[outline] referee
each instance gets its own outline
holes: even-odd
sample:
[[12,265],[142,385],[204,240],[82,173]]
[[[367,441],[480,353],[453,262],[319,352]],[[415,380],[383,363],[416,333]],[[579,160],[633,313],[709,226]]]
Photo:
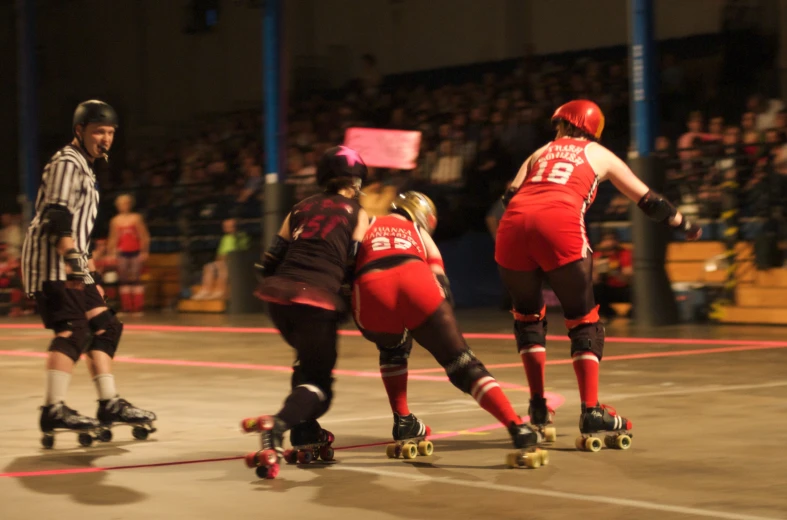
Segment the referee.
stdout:
[[[111,369],[113,360],[124,326],[105,304],[100,282],[87,252],[98,209],[99,197],[93,166],[98,161],[106,161],[118,123],[117,114],[111,106],[98,100],[82,102],[75,110],[72,127],[73,141],[56,152],[45,167],[35,203],[36,214],[27,231],[22,254],[23,276],[27,293],[34,296],[45,327],[54,331],[54,336],[48,349],[45,403],[41,410],[40,427],[44,435],[42,442],[49,449],[54,443],[54,432],[60,430],[91,431],[101,428],[106,430],[102,440],[111,439],[110,427],[115,423],[132,424],[151,432],[155,414],[134,407],[118,395]],[[64,404],[74,365],[86,353],[88,368],[98,392],[99,404],[96,419],[81,415]]]

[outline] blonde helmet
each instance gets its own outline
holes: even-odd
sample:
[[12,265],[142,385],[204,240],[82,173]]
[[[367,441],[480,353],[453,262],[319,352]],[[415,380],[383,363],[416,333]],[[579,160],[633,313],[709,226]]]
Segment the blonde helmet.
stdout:
[[429,197],[422,193],[414,191],[408,191],[397,196],[393,201],[391,205],[391,210],[408,218],[426,231],[431,235],[436,227],[437,223],[437,213],[435,205]]

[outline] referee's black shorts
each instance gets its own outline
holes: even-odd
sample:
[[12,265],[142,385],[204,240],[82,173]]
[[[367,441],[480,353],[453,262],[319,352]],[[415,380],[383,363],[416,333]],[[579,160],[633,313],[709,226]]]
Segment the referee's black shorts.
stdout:
[[36,291],[34,295],[39,313],[42,318],[44,327],[58,332],[71,328],[65,324],[71,322],[86,321],[86,313],[90,310],[107,305],[94,284],[85,285],[83,289],[72,289],[67,287],[64,281],[44,281],[41,291]]

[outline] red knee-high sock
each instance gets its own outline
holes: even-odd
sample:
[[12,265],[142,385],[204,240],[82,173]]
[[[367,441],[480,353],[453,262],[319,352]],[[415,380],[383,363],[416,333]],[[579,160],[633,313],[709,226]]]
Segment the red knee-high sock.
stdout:
[[121,307],[124,312],[131,312],[133,308],[133,295],[125,290],[121,289]]
[[133,294],[133,308],[134,312],[141,312],[144,307],[144,292],[140,291]]
[[486,376],[475,381],[471,389],[471,395],[478,403],[485,410],[506,426],[513,422],[517,424],[521,423],[521,418],[517,415],[508,399],[495,379],[490,376]]
[[599,361],[595,354],[587,351],[582,352],[577,352],[573,357],[573,366],[577,379],[581,401],[588,407],[595,407],[598,402]]
[[531,396],[535,395],[544,396],[544,384],[546,357],[546,351],[544,346],[538,345],[533,345],[520,350],[520,355],[523,361],[524,366],[530,390]]
[[385,389],[388,396],[392,411],[400,415],[406,416],[410,414],[407,402],[408,364],[397,364],[395,365],[381,365],[380,371]]

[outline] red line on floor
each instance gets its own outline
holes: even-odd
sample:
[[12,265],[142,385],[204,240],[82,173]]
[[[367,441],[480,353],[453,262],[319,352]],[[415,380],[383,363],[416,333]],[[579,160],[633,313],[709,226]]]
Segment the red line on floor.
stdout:
[[[725,345],[734,346],[743,343],[762,346],[787,346],[787,341],[752,340],[742,339],[718,339],[684,338],[624,337],[606,337],[606,343],[621,343],[679,345]],[[126,324],[123,330],[147,332],[185,332],[204,333],[208,332],[253,334],[280,334],[275,328],[263,327],[195,326]],[[466,339],[487,339],[514,340],[513,334],[493,333],[464,333]],[[17,330],[40,329],[42,325],[32,324],[0,324],[0,329]],[[569,342],[568,337],[561,335],[547,335],[548,341]],[[339,334],[345,336],[360,336],[360,332],[356,330],[340,330]]]

